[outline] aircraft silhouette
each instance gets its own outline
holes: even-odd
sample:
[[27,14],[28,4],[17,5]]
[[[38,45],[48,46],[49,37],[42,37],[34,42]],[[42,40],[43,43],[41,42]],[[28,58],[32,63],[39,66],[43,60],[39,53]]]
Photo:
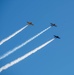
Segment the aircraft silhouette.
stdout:
[[57,25],[52,23],[50,23],[53,28],[53,26],[57,27]]
[[54,34],[54,38],[56,38],[60,39],[60,37],[55,35]]
[[28,25],[35,25],[31,22],[27,22]]

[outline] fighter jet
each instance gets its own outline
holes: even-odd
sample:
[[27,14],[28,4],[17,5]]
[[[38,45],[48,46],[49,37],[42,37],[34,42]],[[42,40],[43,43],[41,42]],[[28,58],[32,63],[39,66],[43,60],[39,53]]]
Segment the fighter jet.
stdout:
[[50,23],[53,28],[53,26],[57,27],[57,25],[52,23]]
[[35,25],[31,23],[33,22],[27,22],[28,25]]
[[54,34],[54,38],[56,38],[60,39],[60,37],[55,35]]

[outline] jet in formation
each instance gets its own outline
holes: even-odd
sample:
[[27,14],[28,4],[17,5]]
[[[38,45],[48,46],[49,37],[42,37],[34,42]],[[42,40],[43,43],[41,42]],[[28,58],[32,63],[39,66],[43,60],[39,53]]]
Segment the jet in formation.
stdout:
[[60,39],[60,37],[55,35],[54,34],[54,38],[56,38]]
[[35,25],[31,22],[27,22],[28,25]]
[[52,27],[55,26],[53,27],[57,27],[57,25],[52,23],[50,23]]

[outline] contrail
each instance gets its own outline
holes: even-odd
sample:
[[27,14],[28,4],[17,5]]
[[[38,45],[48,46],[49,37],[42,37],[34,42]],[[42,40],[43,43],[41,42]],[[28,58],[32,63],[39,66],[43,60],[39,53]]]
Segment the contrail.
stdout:
[[37,37],[52,27],[50,25],[49,27],[45,29],[39,33],[28,40],[20,45],[11,50],[0,57],[0,60],[8,56],[14,52],[22,47]]
[[11,35],[1,41],[0,44],[1,45],[13,37],[19,33],[27,27],[29,25],[27,25],[25,26]]
[[41,49],[47,45],[55,39],[56,38],[54,38],[50,40],[40,46],[29,52],[15,60],[11,62],[0,68],[0,72],[1,72],[6,69],[14,65],[23,60],[34,53]]

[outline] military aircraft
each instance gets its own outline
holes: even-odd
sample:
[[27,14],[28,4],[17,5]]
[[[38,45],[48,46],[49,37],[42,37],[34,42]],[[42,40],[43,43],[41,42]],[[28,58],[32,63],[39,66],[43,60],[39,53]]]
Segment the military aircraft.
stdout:
[[54,34],[54,38],[56,38],[60,39],[60,37],[55,35]]
[[57,25],[52,23],[50,23],[53,28],[53,26],[57,27]]
[[35,25],[31,22],[27,22],[28,25]]

